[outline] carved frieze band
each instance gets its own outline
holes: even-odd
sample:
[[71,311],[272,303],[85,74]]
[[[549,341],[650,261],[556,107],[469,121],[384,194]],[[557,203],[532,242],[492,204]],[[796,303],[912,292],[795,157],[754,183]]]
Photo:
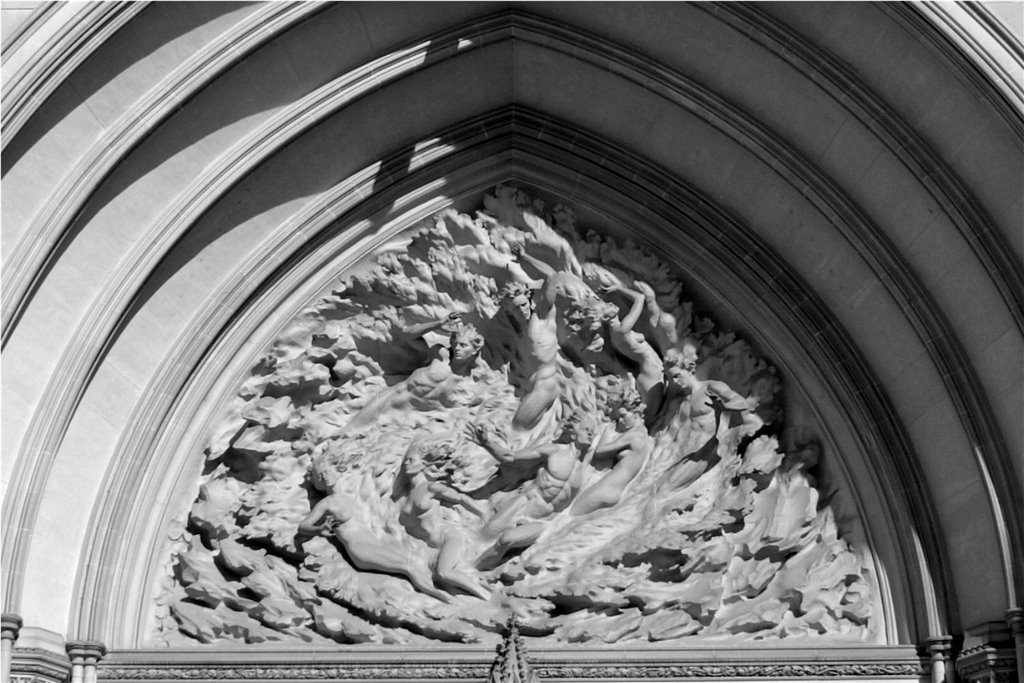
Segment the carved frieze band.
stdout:
[[[484,679],[488,671],[488,664],[444,665],[382,664],[351,666],[332,664],[295,666],[290,665],[234,666],[100,666],[98,673],[100,680],[288,680],[295,679],[318,680],[391,680]],[[919,661],[898,663],[861,663],[857,662],[788,664],[768,663],[725,664],[699,663],[672,665],[540,665],[534,667],[541,679],[631,679],[642,678],[665,679],[694,678],[845,678],[870,677],[916,678],[925,674]]]

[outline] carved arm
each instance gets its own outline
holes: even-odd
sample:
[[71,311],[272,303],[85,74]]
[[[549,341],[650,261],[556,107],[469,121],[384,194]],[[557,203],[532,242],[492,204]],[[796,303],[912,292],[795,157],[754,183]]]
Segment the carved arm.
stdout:
[[731,410],[752,410],[756,408],[756,402],[752,402],[735,391],[724,382],[709,379],[706,383],[708,390],[718,396],[723,402],[723,408]]
[[625,333],[631,331],[639,319],[644,307],[646,299],[644,294],[636,291],[620,288],[621,291],[633,299],[630,311],[618,323],[619,332]]
[[330,513],[330,502],[329,498],[325,498],[317,503],[310,512],[298,525],[298,532],[310,535],[318,535],[325,531],[331,532],[338,522]]
[[405,326],[401,328],[403,333],[412,337],[419,337],[428,332],[449,323],[455,323],[459,321],[462,316],[457,312],[452,312],[445,318],[440,320],[432,321]]
[[428,485],[428,490],[438,498],[452,503],[461,505],[477,516],[482,518],[485,512],[480,503],[467,495],[456,490],[440,482],[433,482]]

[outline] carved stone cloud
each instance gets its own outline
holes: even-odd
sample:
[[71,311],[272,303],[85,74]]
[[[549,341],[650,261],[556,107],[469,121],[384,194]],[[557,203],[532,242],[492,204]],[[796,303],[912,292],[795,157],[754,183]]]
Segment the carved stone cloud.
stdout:
[[645,249],[593,233],[580,234],[569,208],[550,210],[514,188],[498,186],[475,217],[448,210],[431,217],[342,277],[340,286],[298,317],[256,364],[209,439],[200,491],[174,544],[170,572],[158,601],[156,639],[169,644],[226,640],[410,644],[495,641],[513,612],[524,635],[544,641],[588,644],[669,641],[697,637],[770,638],[823,635],[862,640],[876,631],[871,572],[840,536],[832,514],[806,473],[807,456],[782,454],[775,436],[782,429],[777,372],[746,343],[695,312],[671,269]]

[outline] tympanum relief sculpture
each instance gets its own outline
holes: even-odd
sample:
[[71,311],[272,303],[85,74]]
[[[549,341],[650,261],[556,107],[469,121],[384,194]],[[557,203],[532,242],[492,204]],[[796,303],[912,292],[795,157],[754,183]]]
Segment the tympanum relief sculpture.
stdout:
[[216,640],[415,644],[496,641],[510,612],[517,615],[523,635],[548,641],[597,644],[669,641],[695,637],[776,638],[822,634],[863,640],[873,632],[871,573],[838,533],[836,522],[804,471],[807,459],[783,455],[776,439],[781,419],[777,373],[744,342],[692,311],[679,281],[664,263],[634,244],[579,231],[568,208],[549,211],[514,188],[498,187],[475,216],[445,210],[378,252],[296,320],[255,366],[210,439],[199,493],[175,539],[169,571],[158,598],[156,639],[169,644]]

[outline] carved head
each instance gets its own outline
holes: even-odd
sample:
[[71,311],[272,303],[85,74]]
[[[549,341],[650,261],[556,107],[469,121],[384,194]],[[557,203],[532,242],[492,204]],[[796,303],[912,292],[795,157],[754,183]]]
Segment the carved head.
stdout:
[[639,424],[643,424],[644,414],[646,405],[636,388],[632,376],[628,375],[625,379],[621,379],[607,388],[605,395],[604,413],[610,418],[616,421],[619,426],[628,429]]
[[593,295],[572,299],[572,303],[566,315],[567,319],[576,319],[589,322],[592,329],[599,329],[600,325],[616,317],[619,309],[613,304]]
[[332,449],[325,449],[318,454],[314,455],[309,472],[309,479],[314,488],[326,493],[333,493],[337,488],[344,475],[358,468],[358,463],[341,453]]
[[420,442],[417,454],[420,466],[417,471],[421,471],[428,480],[436,482],[444,482],[459,488],[468,482],[467,467],[467,457],[457,452],[454,443],[447,441],[432,441],[428,442]]
[[675,388],[688,391],[692,389],[696,380],[695,373],[697,361],[697,354],[695,346],[688,342],[680,349],[674,348],[666,352],[664,359],[664,372],[665,378],[669,385]]
[[577,409],[564,416],[562,420],[563,434],[563,438],[567,438],[571,442],[582,444],[589,444],[598,427],[598,425],[592,414],[583,410]]
[[498,295],[498,302],[506,309],[513,313],[517,313],[525,319],[529,319],[532,314],[533,305],[532,298],[533,294],[531,289],[524,283],[516,281],[510,281],[501,289]]
[[464,362],[470,360],[478,354],[484,345],[484,339],[475,326],[469,323],[461,323],[453,330],[450,339],[452,361]]

